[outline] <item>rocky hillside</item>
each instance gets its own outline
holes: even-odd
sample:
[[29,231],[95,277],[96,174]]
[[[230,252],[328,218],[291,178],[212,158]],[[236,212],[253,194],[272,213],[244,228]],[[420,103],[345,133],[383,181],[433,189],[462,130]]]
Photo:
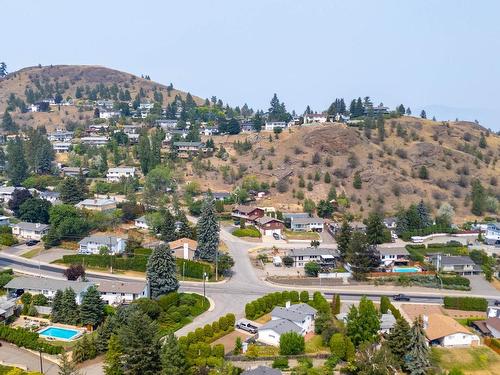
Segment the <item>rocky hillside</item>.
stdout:
[[[244,180],[245,176],[255,175],[258,180],[273,183],[284,177],[289,183],[288,191],[282,194],[271,188],[271,197],[259,203],[264,206],[274,205],[284,210],[300,209],[303,201],[297,198],[301,193],[317,202],[326,197],[332,185],[336,186],[338,194],[344,192],[350,200],[351,206],[348,211],[365,215],[377,204],[381,204],[388,214],[395,212],[400,204],[405,206],[424,198],[435,210],[444,202],[450,202],[455,208],[459,219],[472,218],[468,199],[471,189],[471,181],[478,177],[483,185],[493,196],[500,197],[500,188],[496,185],[500,174],[500,137],[473,123],[465,122],[442,123],[410,117],[385,120],[385,140],[379,140],[377,128],[369,132],[337,123],[296,128],[283,132],[277,140],[272,133],[216,137],[216,144],[225,146],[231,156],[226,162],[213,156],[211,163],[215,170],[203,173],[202,177],[196,176],[199,166],[195,170],[187,169],[186,180],[198,180],[202,186],[210,185],[212,189],[229,191]],[[238,154],[233,142],[246,140],[252,144],[251,150]],[[357,189],[352,185],[357,172],[361,179],[361,188]],[[327,171],[331,178],[331,183],[324,182]],[[302,175],[306,187],[299,187]],[[312,185],[312,192],[307,187],[310,181]],[[426,177],[422,169],[427,171]]]

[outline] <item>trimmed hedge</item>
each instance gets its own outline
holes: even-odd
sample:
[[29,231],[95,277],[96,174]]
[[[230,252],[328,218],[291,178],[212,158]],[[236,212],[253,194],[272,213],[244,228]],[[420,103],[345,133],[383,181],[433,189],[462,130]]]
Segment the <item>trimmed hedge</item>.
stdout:
[[411,237],[416,236],[426,236],[431,234],[440,233],[449,233],[447,234],[457,233],[457,230],[453,228],[449,227],[444,227],[436,225],[433,225],[422,229],[404,232],[400,234],[400,239],[401,237],[404,241],[408,241],[411,240]]
[[233,331],[235,326],[236,319],[234,314],[230,313],[226,315],[219,318],[220,319],[211,323],[213,324],[206,324],[203,328],[199,327],[194,331],[190,332],[185,336],[179,337],[179,344],[185,347],[188,347],[193,344],[204,343],[208,344],[220,338]]
[[[112,263],[114,270],[146,272],[148,257],[146,256],[140,256],[128,257],[104,255],[89,255],[78,254],[74,255],[63,255],[62,262],[66,264],[83,264],[91,268],[98,268],[109,269]],[[184,265],[184,276],[188,277],[201,279],[206,271],[209,277],[213,276],[212,266],[209,264],[176,258],[177,268],[177,273],[182,274]]]
[[59,354],[63,352],[63,348],[59,346],[55,346],[41,340],[38,333],[29,331],[25,329],[19,328],[15,329],[4,325],[0,325],[0,339],[2,339],[17,346],[37,351],[41,351],[45,353],[52,354]]
[[260,238],[261,234],[259,230],[253,226],[249,226],[243,229],[241,228],[235,229],[231,234],[237,237],[247,237]]
[[450,309],[460,310],[465,311],[479,311],[486,312],[488,304],[487,300],[483,298],[475,297],[457,297],[446,296],[444,299],[444,307]]

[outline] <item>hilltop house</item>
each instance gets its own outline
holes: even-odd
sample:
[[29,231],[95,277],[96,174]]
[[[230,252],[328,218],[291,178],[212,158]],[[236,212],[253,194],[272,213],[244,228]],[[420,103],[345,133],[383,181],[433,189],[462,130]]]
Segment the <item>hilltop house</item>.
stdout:
[[45,224],[38,223],[24,222],[20,222],[12,225],[12,234],[25,239],[41,240],[43,236],[47,234],[49,229],[49,225]]
[[69,288],[73,289],[77,297],[75,297],[77,304],[81,303],[84,293],[94,284],[91,282],[85,282],[54,279],[35,277],[17,277],[13,279],[3,287],[10,292],[20,290],[33,294],[42,294],[51,300],[58,290],[64,291]]
[[64,153],[69,152],[69,151],[71,147],[71,143],[67,142],[54,142],[52,145],[53,148],[56,153]]
[[134,220],[134,224],[136,228],[142,229],[149,230],[149,226],[146,219],[146,216],[142,216]]
[[471,332],[451,317],[440,314],[431,314],[428,316],[423,315],[425,333],[430,345],[439,345],[445,347],[472,346],[479,345],[479,337]]
[[460,275],[474,275],[481,274],[482,270],[480,266],[475,264],[470,257],[466,256],[444,256],[440,254],[436,254],[431,257],[431,262],[439,271],[444,272],[454,272]]
[[74,205],[78,208],[101,212],[113,210],[117,208],[116,201],[111,199],[86,199]]
[[82,137],[81,139],[81,143],[84,144],[96,146],[106,146],[109,140],[109,137],[105,136],[89,136],[87,137]]
[[38,193],[39,198],[46,200],[52,203],[53,204],[60,203],[59,197],[60,199],[60,193],[55,191],[42,191]]
[[290,229],[293,231],[309,231],[322,232],[324,228],[324,219],[315,217],[310,217],[309,215],[306,217],[290,217]]
[[295,332],[303,336],[314,330],[314,320],[318,311],[307,304],[303,303],[293,305],[292,306],[288,300],[285,307],[275,307],[271,313],[271,320],[258,329],[258,336],[257,340],[266,344],[275,346],[279,346],[280,336],[284,333],[291,332]]
[[126,245],[126,239],[120,237],[110,236],[97,235],[94,235],[83,238],[79,243],[79,254],[99,254],[102,247],[107,248],[109,253],[114,255],[123,253],[125,249]]
[[86,176],[89,172],[90,171],[86,168],[74,167],[62,167],[61,170],[61,175],[64,177],[77,177],[81,174],[80,173],[84,176]]
[[4,203],[8,203],[11,199],[14,192],[17,188],[12,186],[1,186],[0,189],[0,201]]
[[109,280],[99,280],[96,284],[97,288],[101,295],[101,299],[107,304],[112,305],[129,304],[139,298],[149,297],[149,290],[147,282],[124,282],[117,280],[107,281]]
[[339,257],[338,253],[332,249],[310,247],[308,248],[296,249],[292,249],[288,250],[287,255],[292,258],[294,262],[292,267],[304,267],[306,263],[313,261],[318,263],[322,266],[329,267],[335,267],[336,261]]
[[73,138],[74,132],[69,131],[55,130],[57,131],[48,134],[47,137],[49,141],[54,142],[62,142],[66,143],[71,142]]
[[495,245],[500,244],[500,225],[499,221],[494,223],[488,223],[486,229],[486,231],[484,237],[485,242],[489,245]]
[[231,217],[232,215],[233,220],[238,221],[242,219],[253,224],[255,221],[257,219],[264,216],[264,210],[258,207],[252,206],[237,205],[232,211]]
[[311,113],[313,114],[308,114],[304,115],[303,120],[304,118],[304,124],[315,123],[326,123],[328,119],[328,117],[326,114],[316,113]]
[[110,182],[118,182],[123,178],[135,177],[136,168],[134,167],[116,167],[114,168],[109,168],[107,174],[106,173],[107,181]]
[[214,150],[213,149],[205,146],[205,144],[201,142],[173,142],[173,146],[177,153],[177,156],[181,158],[187,158],[192,155],[196,155],[201,153],[205,154]]
[[395,266],[407,265],[409,261],[409,252],[405,248],[399,247],[378,247],[380,258],[381,264],[386,267]]
[[284,129],[287,127],[287,123],[283,121],[275,121],[271,122],[266,122],[265,125],[264,130],[269,131],[274,131],[274,129],[278,129],[278,128],[283,130]]
[[262,235],[267,236],[272,236],[273,234],[277,234],[281,236],[284,225],[283,221],[269,216],[263,216],[256,219],[255,223]]
[[196,241],[188,238],[181,238],[177,240],[168,243],[171,253],[174,257],[184,259],[193,260],[198,244]]

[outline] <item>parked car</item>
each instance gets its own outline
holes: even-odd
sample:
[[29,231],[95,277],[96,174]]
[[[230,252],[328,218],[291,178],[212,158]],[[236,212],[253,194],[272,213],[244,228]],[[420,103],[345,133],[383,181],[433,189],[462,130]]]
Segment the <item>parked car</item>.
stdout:
[[32,239],[30,241],[29,239],[26,243],[27,246],[33,246],[39,243],[40,241]]
[[275,233],[273,233],[273,235],[274,239],[279,240],[280,238],[279,234]]
[[398,295],[394,295],[393,298],[394,301],[410,301],[410,297],[403,294],[396,294]]
[[249,322],[245,321],[239,321],[241,322],[237,322],[236,327],[243,330],[253,334],[256,334],[259,328],[253,325]]
[[500,300],[495,300],[494,303],[495,306],[500,306]]

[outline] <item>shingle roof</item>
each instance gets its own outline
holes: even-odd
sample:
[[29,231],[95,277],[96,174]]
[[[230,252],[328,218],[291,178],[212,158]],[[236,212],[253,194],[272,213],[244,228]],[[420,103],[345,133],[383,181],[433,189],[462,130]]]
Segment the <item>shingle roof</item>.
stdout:
[[127,172],[134,173],[136,168],[134,167],[114,167],[108,169],[108,173],[116,173]]
[[306,218],[310,216],[308,213],[283,213],[283,217],[286,219],[291,219],[295,220],[298,218]]
[[450,335],[458,333],[470,334],[472,333],[452,318],[441,314],[430,314],[428,317],[428,326],[425,331],[426,336],[429,340],[433,340],[441,338]]
[[295,332],[299,334],[301,334],[302,330],[301,327],[300,327],[291,321],[286,319],[275,319],[277,320],[272,320],[260,327],[259,330],[260,331],[268,329],[272,330],[281,335],[281,334],[289,332]]
[[281,375],[282,373],[280,370],[267,367],[268,366],[258,366],[256,368],[244,371],[241,375]]
[[78,203],[77,204],[77,205],[82,206],[82,205],[89,206],[101,206],[113,204],[117,204],[116,203],[114,200],[110,199],[86,199]]
[[64,290],[68,288],[72,288],[77,294],[82,292],[88,289],[94,283],[90,282],[71,281],[65,280],[60,280],[44,278],[26,277],[16,277],[6,284],[4,288],[11,289],[20,289],[43,290],[52,290],[50,291]]
[[288,250],[288,255],[292,257],[300,256],[323,255],[329,255],[338,256],[337,252],[333,249],[319,248],[309,247],[311,248],[293,249]]
[[382,314],[380,320],[380,329],[385,330],[392,328],[395,324],[396,323],[396,319],[392,314],[388,313],[386,314]]
[[239,205],[232,210],[235,211],[241,212],[247,214],[252,212],[257,209],[259,208],[254,206],[249,206]]
[[116,246],[117,245],[119,240],[122,240],[122,238],[113,236],[108,236],[92,235],[94,236],[89,236],[82,239],[79,243],[81,245],[86,245],[89,243],[96,243],[101,244],[107,246],[111,244],[112,246]]
[[187,146],[202,147],[203,145],[203,143],[201,142],[174,142],[174,146],[182,147],[183,146]]
[[300,312],[307,315],[313,315],[317,313],[317,310],[309,305],[305,303],[298,303],[300,304],[295,304],[290,306],[288,309],[294,311]]
[[144,290],[146,286],[146,282],[129,282],[113,281],[99,280],[96,284],[99,292],[104,293],[126,293],[141,294]]
[[485,323],[489,329],[493,328],[494,330],[499,331],[500,331],[500,318],[496,317],[489,317],[485,322]]
[[292,218],[291,219],[291,223],[292,225],[297,224],[301,224],[320,223],[324,223],[325,220],[321,218],[311,217],[294,217]]
[[188,248],[195,250],[197,249],[197,245],[198,245],[197,241],[187,238],[180,238],[180,239],[173,241],[169,242],[168,244],[171,250],[183,247],[184,243],[186,243],[188,244]]
[[399,247],[378,247],[378,248],[380,255],[409,255],[409,253],[405,248]]
[[257,219],[256,220],[257,223],[262,225],[275,221],[282,223],[284,223],[280,220],[269,216],[264,216]]
[[470,257],[466,256],[442,256],[441,259],[441,263],[443,266],[446,265],[473,265],[475,264]]
[[18,227],[23,230],[32,231],[43,231],[49,228],[49,225],[45,224],[37,223],[24,222],[20,222],[16,224],[11,225],[14,227]]

